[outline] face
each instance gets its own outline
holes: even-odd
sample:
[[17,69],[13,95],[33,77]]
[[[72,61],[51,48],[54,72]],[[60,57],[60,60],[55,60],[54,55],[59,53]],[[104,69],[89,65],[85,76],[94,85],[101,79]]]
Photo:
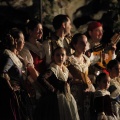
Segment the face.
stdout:
[[85,35],[83,35],[81,40],[81,38],[78,38],[78,40],[76,44],[74,44],[75,51],[79,53],[83,52],[83,54],[86,50],[87,44],[88,43],[87,38]]
[[100,42],[101,38],[102,40],[103,32],[103,27],[101,26],[99,27],[98,27],[91,31],[89,31],[89,35],[90,35],[92,40],[94,40],[94,42],[97,42],[95,43]]
[[111,72],[114,77],[116,77],[120,76],[120,64],[117,64],[116,66],[112,68],[110,72]]
[[70,19],[68,17],[68,20],[65,24],[64,30],[66,35],[71,33],[71,28],[72,28]]
[[103,77],[99,84],[99,88],[102,89],[108,89],[110,85],[110,77],[109,76],[105,76],[104,79]]
[[17,43],[17,50],[20,51],[23,49],[25,43],[24,38],[24,37],[23,33],[20,33],[19,35],[19,39]]
[[41,39],[43,35],[43,28],[41,24],[38,24],[34,29],[34,30],[30,32],[30,36],[34,38],[35,39]]
[[64,49],[60,49],[55,52],[53,57],[54,61],[57,65],[61,65],[65,62],[66,58],[66,51]]

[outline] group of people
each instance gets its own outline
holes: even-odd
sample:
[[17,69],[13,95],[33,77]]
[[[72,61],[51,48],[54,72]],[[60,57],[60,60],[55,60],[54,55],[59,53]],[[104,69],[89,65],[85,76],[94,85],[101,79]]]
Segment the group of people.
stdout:
[[[4,40],[4,49],[1,55],[0,62],[0,93],[1,91],[0,98],[0,119],[3,120],[120,120],[120,79],[119,81],[120,71],[119,54],[116,54],[116,43],[111,42],[111,43],[107,45],[103,45],[101,41],[103,34],[103,25],[97,21],[93,21],[88,24],[87,34],[76,33],[72,37],[71,32],[71,22],[69,16],[61,14],[56,16],[55,16],[52,23],[55,30],[46,40],[41,41],[43,34],[43,27],[41,23],[37,20],[31,20],[27,23],[26,28],[26,34],[17,28],[12,28],[6,36]],[[119,39],[119,33],[114,39]]]

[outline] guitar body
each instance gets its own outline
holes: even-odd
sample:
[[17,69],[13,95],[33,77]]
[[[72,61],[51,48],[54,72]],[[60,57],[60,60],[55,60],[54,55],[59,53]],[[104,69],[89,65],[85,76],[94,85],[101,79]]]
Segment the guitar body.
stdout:
[[[115,33],[111,39],[111,41],[108,45],[100,44],[99,44],[88,50],[87,50],[85,54],[87,54],[88,57],[91,57],[89,56],[88,55],[89,52],[90,56],[92,52],[93,56],[92,60],[95,61],[97,62],[95,62],[97,66],[100,66],[98,67],[102,69],[103,67],[103,69],[106,68],[105,65],[108,64],[109,61],[113,59],[114,51],[113,49],[115,49],[113,46],[117,44],[119,42],[120,38],[120,33]],[[108,58],[105,60],[104,61],[102,56],[104,56],[101,54],[106,53],[108,54]],[[98,60],[99,57],[99,62]]]
[[99,52],[93,52],[93,55],[100,55],[101,51],[97,51]]
[[111,59],[112,61],[113,55],[113,51],[111,50],[109,50],[107,54],[108,54],[108,58],[105,60],[102,59],[102,54],[104,54],[103,51],[93,52],[93,56],[96,57],[94,56],[99,56],[100,59],[99,60],[95,65],[99,68],[101,69],[105,69],[106,67],[106,66]]

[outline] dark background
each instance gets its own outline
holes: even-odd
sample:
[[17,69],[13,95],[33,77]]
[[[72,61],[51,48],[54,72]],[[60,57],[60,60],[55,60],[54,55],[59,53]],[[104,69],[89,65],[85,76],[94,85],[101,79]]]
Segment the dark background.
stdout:
[[[81,25],[85,25],[84,24],[94,20],[91,16],[96,14],[100,11],[106,11],[103,15],[101,19],[99,20],[98,21],[102,23],[104,27],[104,31],[103,42],[109,42],[111,37],[113,36],[115,32],[120,32],[120,25],[115,25],[117,22],[120,16],[120,0],[116,3],[112,2],[114,0],[92,0],[92,1],[85,5],[77,9],[73,15],[73,23],[77,30]],[[13,1],[11,0],[0,0],[0,2],[6,2],[7,6],[4,6],[0,5],[0,40],[3,41],[5,36],[7,32],[8,34],[9,29],[13,27],[17,27],[24,31],[25,31],[25,26],[28,19],[38,18],[43,24],[43,28],[44,32],[43,41],[49,33],[50,31],[46,26],[45,28],[44,21],[46,20],[42,20],[41,15],[42,17],[42,10],[46,9],[44,8],[42,8],[42,4],[41,6],[42,0],[33,0],[33,5],[28,7],[29,6],[19,7],[21,8],[16,8],[12,6],[9,1]],[[77,15],[80,11],[82,14],[82,16],[77,16]],[[49,1],[52,5],[53,1],[54,0]],[[47,7],[48,6],[43,6],[45,7]],[[88,0],[84,0],[86,1]]]

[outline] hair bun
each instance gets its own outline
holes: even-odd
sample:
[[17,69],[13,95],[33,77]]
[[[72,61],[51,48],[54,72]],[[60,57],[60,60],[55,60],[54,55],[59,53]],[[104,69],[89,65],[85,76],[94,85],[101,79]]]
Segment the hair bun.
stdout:
[[15,45],[15,41],[12,35],[11,34],[7,34],[6,37],[6,43],[5,41],[6,46],[10,46]]

